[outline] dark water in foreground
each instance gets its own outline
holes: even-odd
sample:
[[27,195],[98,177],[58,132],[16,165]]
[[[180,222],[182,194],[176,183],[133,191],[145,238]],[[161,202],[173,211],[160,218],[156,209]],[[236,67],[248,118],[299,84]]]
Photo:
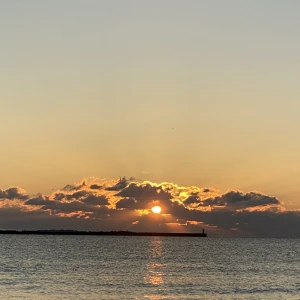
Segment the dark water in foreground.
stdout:
[[7,299],[300,299],[300,239],[223,239],[201,238],[100,236],[35,236],[1,235],[0,240],[0,299]]

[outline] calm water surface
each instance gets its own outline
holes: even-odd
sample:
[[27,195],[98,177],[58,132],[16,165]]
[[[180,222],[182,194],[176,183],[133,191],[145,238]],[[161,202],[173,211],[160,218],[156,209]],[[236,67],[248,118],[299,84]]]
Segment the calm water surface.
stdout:
[[0,299],[7,299],[300,299],[300,239],[238,239],[154,237],[82,236],[36,236],[0,235]]

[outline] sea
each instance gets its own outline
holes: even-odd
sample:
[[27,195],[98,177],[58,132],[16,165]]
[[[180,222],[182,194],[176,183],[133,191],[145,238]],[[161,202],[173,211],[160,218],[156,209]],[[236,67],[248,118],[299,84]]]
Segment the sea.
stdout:
[[0,235],[0,299],[101,299],[300,299],[300,239],[224,238],[112,236],[65,236],[21,235]]

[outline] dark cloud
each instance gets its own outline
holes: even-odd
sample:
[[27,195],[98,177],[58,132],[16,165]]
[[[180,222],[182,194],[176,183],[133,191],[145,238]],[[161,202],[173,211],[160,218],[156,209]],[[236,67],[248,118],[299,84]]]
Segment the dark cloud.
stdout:
[[[3,229],[26,230],[54,229],[86,230],[90,230],[97,231],[100,227],[102,231],[103,230],[119,230],[119,222],[117,223],[112,220],[111,222],[107,222],[107,220],[97,219],[90,219],[82,218],[80,215],[72,217],[62,217],[58,215],[54,214],[49,214],[49,211],[42,210],[24,211],[19,208],[13,207],[9,207],[0,209],[0,227]],[[126,224],[122,224],[124,229]]]
[[28,199],[28,195],[23,192],[20,188],[16,187],[11,187],[5,190],[1,190],[0,188],[0,199],[7,199],[11,200],[13,199],[24,200]]
[[65,191],[68,191],[79,190],[86,186],[86,182],[84,179],[79,185],[69,184],[68,184],[61,190]]
[[260,193],[254,192],[250,192],[245,194],[239,191],[230,191],[222,195],[214,198],[207,199],[200,203],[199,206],[223,206],[227,207],[231,209],[243,209],[257,206],[276,205],[280,205],[279,200],[274,197],[267,196]]
[[68,193],[59,192],[54,194],[54,200],[64,200],[62,199],[69,200],[77,200],[91,193],[85,190],[80,190],[78,191],[70,194]]
[[82,200],[83,203],[91,205],[108,205],[109,203],[108,199],[104,196],[102,195],[98,196],[93,194],[89,194],[87,197]]
[[95,184],[91,184],[89,188],[92,189],[100,189],[103,187],[101,185]]
[[153,186],[149,184],[141,185],[139,185],[135,183],[131,183],[130,185],[120,191],[117,195],[118,196],[126,197],[130,197],[134,198],[138,200],[147,200],[145,201],[154,200],[168,200],[172,198],[171,194],[168,192],[164,191],[161,187]]
[[65,194],[65,199],[70,200],[79,199],[89,194],[89,192],[85,190],[82,190],[75,192],[72,194]]
[[[29,197],[25,191],[17,187],[13,187],[5,190],[0,190],[0,227],[4,229],[54,229],[106,230],[167,231],[183,231],[200,232],[204,227],[210,236],[234,236],[283,237],[300,237],[300,211],[287,211],[277,198],[257,192],[228,191],[227,193],[221,194],[211,188],[181,187],[171,183],[156,184],[149,182],[139,183],[123,177],[108,186],[108,182],[88,184],[84,181],[77,185],[66,185],[64,189],[49,195],[39,194]],[[163,214],[156,215],[151,212],[152,205],[161,205]]]
[[[166,192],[161,186],[153,186],[149,183],[144,184],[140,185],[136,183],[132,183],[115,195],[120,196],[126,198],[131,198],[135,200],[135,205],[127,208],[134,209],[150,209],[154,205],[161,205],[164,209],[165,214],[169,209],[172,204],[172,196],[170,192]],[[123,203],[121,202],[119,205]]]
[[200,203],[200,199],[198,195],[198,193],[194,193],[188,197],[184,200],[184,204],[187,205],[191,204]]
[[50,201],[41,207],[42,210],[52,210],[55,212],[65,212],[70,213],[80,211],[85,211],[85,205],[79,201],[66,202]]
[[[212,211],[208,212],[198,211],[192,211],[189,215],[189,219],[204,222],[204,226],[210,234],[210,236],[229,236],[252,237],[300,237],[299,231],[300,221],[300,213],[291,211],[277,212],[270,211],[255,211],[251,212],[247,211],[236,212],[224,211]],[[212,225],[216,227],[211,229],[209,225]]]
[[135,198],[124,198],[120,200],[116,203],[116,208],[120,209],[121,208],[135,208],[136,202],[134,199]]
[[61,192],[57,192],[55,193],[54,194],[54,200],[59,200],[57,201],[64,199],[65,198],[65,194]]
[[70,201],[79,200],[84,203],[86,204],[95,205],[105,205],[109,204],[109,203],[108,199],[104,196],[102,195],[98,195],[90,191],[84,190],[80,190],[70,194],[60,192],[54,194],[54,200],[58,201],[62,201],[62,200],[66,201]]
[[40,194],[36,196],[31,198],[24,203],[26,205],[44,205],[48,204],[49,201],[53,201],[48,199],[50,198],[45,196],[44,196],[41,194]]
[[57,213],[58,212],[70,213],[79,212],[96,212],[103,211],[98,209],[98,207],[90,205],[88,205],[79,201],[65,202],[52,201],[48,201],[48,202],[40,208],[43,210],[51,210]]
[[106,188],[106,190],[111,191],[119,191],[123,189],[128,185],[129,182],[130,181],[125,178],[127,177],[124,177],[120,178],[118,182],[114,185]]

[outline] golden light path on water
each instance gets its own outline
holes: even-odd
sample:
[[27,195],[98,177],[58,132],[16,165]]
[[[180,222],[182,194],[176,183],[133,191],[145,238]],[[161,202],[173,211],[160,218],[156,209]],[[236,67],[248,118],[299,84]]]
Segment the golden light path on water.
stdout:
[[[147,272],[144,277],[144,284],[148,284],[156,286],[161,286],[164,282],[163,276],[165,275],[164,272],[165,267],[166,269],[166,265],[160,262],[160,260],[162,256],[162,241],[161,237],[152,237],[150,241],[149,246],[151,249],[150,255],[149,259],[150,261],[147,266]],[[145,298],[152,299],[163,299],[165,298],[158,295],[149,295]]]

